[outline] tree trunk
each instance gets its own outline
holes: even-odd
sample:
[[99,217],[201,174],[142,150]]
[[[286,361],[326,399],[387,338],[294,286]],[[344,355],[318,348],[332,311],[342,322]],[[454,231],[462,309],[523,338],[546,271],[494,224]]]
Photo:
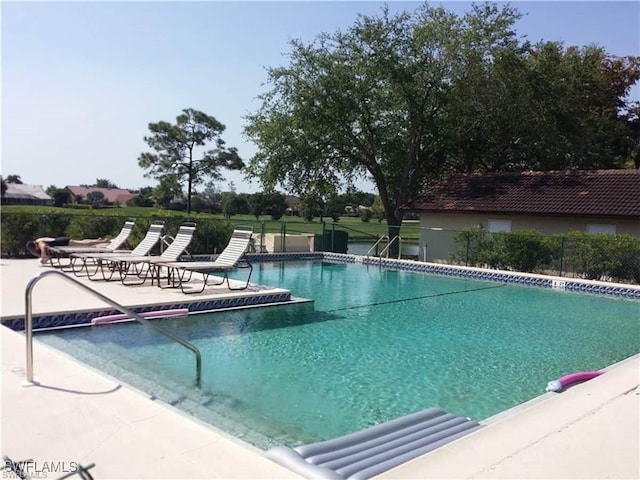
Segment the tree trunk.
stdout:
[[390,242],[393,241],[389,247],[389,256],[395,258],[399,258],[400,248],[400,243],[399,239],[402,220],[402,213],[392,212],[387,214],[388,232]]
[[192,179],[193,173],[192,166],[193,168],[192,152],[190,152],[189,164],[188,175],[188,182],[187,205],[187,214],[189,215],[191,212],[191,205],[192,183]]

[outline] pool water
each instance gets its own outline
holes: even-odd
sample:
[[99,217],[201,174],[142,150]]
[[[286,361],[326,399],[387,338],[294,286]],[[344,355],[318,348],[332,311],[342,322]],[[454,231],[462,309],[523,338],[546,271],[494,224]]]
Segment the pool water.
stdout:
[[151,394],[261,448],[284,444],[292,446],[328,439],[436,405],[452,413],[481,420],[543,394],[547,382],[572,371],[600,369],[640,352],[640,302],[483,281],[443,277],[357,265],[311,261],[293,263],[256,265],[252,282],[290,289],[295,296],[315,299],[314,303],[197,315],[186,318],[158,320],[159,324],[197,345],[203,355],[203,385],[201,391],[191,388],[195,377],[194,354],[141,324],[123,323],[37,334],[37,339],[55,346]]

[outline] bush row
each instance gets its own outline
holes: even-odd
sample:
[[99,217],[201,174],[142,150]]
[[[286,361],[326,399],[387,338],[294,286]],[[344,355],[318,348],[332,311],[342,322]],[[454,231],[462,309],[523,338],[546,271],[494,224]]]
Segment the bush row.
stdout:
[[489,233],[479,227],[470,227],[454,235],[455,247],[451,256],[452,262],[460,264],[526,272],[567,274],[571,273],[575,276],[587,279],[640,283],[640,240],[629,235],[619,234],[589,234],[577,231],[570,232],[566,235],[543,236],[537,230],[521,230],[513,232]]
[[[0,250],[2,257],[19,257],[30,256],[25,248],[26,242],[39,237],[50,237],[67,236],[74,239],[108,237],[117,235],[127,217],[69,213],[46,213],[42,214],[24,213],[3,213],[0,222]],[[127,242],[128,247],[132,248],[142,240],[150,224],[157,220],[163,220],[165,224],[164,233],[175,236],[181,223],[193,220],[197,225],[193,240],[187,249],[190,254],[209,254],[220,251],[226,246],[234,226],[227,220],[198,218],[194,220],[183,217],[169,216],[167,217],[151,217],[137,218],[134,229]]]

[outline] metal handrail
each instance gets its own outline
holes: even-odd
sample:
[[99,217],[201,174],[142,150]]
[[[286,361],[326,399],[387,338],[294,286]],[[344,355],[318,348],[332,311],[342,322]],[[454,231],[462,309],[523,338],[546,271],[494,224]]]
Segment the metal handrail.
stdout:
[[394,241],[398,240],[399,244],[398,255],[398,259],[402,258],[401,257],[401,251],[402,241],[401,237],[398,235],[389,241],[389,242],[385,247],[380,253],[379,256],[382,257],[382,256],[386,251],[387,255],[387,259],[388,258],[389,250]]
[[180,344],[194,353],[196,357],[196,383],[197,387],[201,387],[202,367],[202,360],[200,350],[189,342],[167,331],[128,308],[121,305],[109,298],[68,275],[57,270],[47,270],[37,274],[28,283],[25,292],[25,310],[26,314],[25,323],[26,349],[26,381],[31,384],[34,384],[33,375],[33,320],[31,296],[34,286],[44,277],[52,274],[56,274],[69,281],[76,284],[114,308],[142,323]]
[[377,247],[382,241],[386,239],[387,241],[389,240],[389,236],[387,235],[383,235],[377,240],[371,248],[367,251],[366,256],[369,256]]

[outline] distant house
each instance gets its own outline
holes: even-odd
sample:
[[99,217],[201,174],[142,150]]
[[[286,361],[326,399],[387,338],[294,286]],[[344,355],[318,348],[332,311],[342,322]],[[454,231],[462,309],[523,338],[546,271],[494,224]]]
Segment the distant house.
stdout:
[[362,205],[358,205],[357,207],[354,207],[348,204],[345,208],[345,212],[349,215],[357,216],[358,215],[365,211],[372,211],[371,207],[366,206]]
[[572,230],[594,233],[618,233],[640,237],[640,170],[622,169],[616,170],[528,172],[510,173],[457,174],[437,184],[404,206],[403,210],[419,213],[420,219],[420,258],[429,261],[444,261],[452,247],[454,234],[470,226],[480,226],[490,232],[495,232],[534,229],[545,235],[566,233]]
[[5,193],[2,197],[2,204],[18,204],[41,205],[53,205],[53,199],[43,190],[42,186],[22,184],[6,183],[7,189]]
[[86,201],[87,195],[92,192],[100,192],[104,195],[106,202],[113,204],[125,205],[130,200],[139,195],[124,189],[92,187],[70,186],[64,187],[75,197],[79,197]]

